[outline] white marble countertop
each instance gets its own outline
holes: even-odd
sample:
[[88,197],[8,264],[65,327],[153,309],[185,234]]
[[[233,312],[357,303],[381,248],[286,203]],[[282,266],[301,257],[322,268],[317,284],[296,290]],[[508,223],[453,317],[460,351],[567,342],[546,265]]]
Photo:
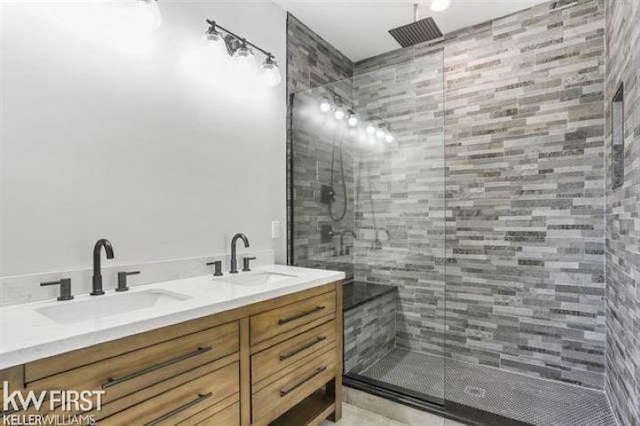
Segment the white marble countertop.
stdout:
[[[342,272],[302,268],[279,265],[257,267],[254,271],[219,277],[209,275],[137,286],[124,293],[117,293],[112,290],[101,296],[77,295],[74,300],[62,302],[53,300],[0,307],[0,369],[6,368],[108,341],[209,315],[218,313],[340,280],[346,276]],[[150,290],[161,291],[185,296],[183,300],[142,309],[133,310],[95,318],[88,311],[86,317],[75,318],[70,322],[56,322],[38,311],[44,307],[78,304],[104,298],[117,298],[121,296]],[[243,284],[228,283],[224,280],[248,278],[266,272],[294,275],[294,277],[273,283]]]

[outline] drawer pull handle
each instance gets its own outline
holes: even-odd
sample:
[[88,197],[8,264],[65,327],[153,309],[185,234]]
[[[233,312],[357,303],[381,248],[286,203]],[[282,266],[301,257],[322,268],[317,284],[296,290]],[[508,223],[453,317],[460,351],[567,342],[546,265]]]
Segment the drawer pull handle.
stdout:
[[102,386],[103,390],[119,384],[133,379],[168,366],[182,361],[212,350],[211,345],[206,347],[200,347],[196,350],[191,352],[155,365],[149,367],[131,374],[117,378],[109,378]]
[[316,306],[316,307],[312,309],[295,315],[284,319],[280,319],[278,322],[279,326],[301,318],[312,314],[322,310],[325,309],[325,306]]
[[280,396],[283,397],[287,395],[296,389],[300,387],[310,380],[312,379],[326,370],[327,368],[325,365],[324,367],[318,368],[311,374],[303,379],[303,380],[287,389],[284,389],[280,391]]
[[307,349],[312,347],[317,344],[325,340],[326,340],[326,336],[321,336],[312,341],[293,350],[292,351],[285,354],[280,355],[280,361],[283,361],[294,356],[299,353]]
[[145,426],[152,426],[158,424],[179,413],[213,396],[213,393],[210,392],[206,394],[198,394],[197,398],[191,401],[186,403],[179,407],[157,418],[148,423],[145,424]]

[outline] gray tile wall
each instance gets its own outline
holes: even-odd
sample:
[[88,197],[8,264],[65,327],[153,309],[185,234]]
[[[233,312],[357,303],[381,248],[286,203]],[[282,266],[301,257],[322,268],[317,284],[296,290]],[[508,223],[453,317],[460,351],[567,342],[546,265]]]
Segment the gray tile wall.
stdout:
[[[447,216],[447,264],[446,273],[447,355],[467,361],[598,388],[603,386],[604,354],[604,258],[603,77],[604,18],[602,1],[586,1],[574,3],[549,3],[452,34],[444,42]],[[401,302],[419,299],[422,303],[406,303],[399,309],[398,327],[401,331],[404,316],[407,333],[399,332],[398,343],[416,349],[438,351],[438,328],[443,318],[443,276],[414,265],[429,266],[417,255],[406,265],[394,265],[393,237],[389,251],[356,255],[356,274],[359,279],[386,279],[399,286]],[[356,79],[362,71],[377,76],[382,84],[381,103],[389,98],[409,108],[415,105],[415,91],[392,78],[394,70],[411,69],[434,45],[396,51],[356,64]],[[394,176],[394,188],[412,181],[411,169],[419,169],[421,155],[413,155],[413,161],[396,161],[387,166],[383,157],[378,164],[381,176]],[[396,200],[392,188],[387,188],[391,205],[381,209],[387,212],[401,211],[407,199],[420,202],[422,193],[406,191]],[[428,241],[438,236],[437,221],[424,228]],[[428,189],[435,193],[442,185],[433,179]],[[427,145],[434,142],[433,135],[423,138]],[[439,163],[425,157],[424,165]],[[428,206],[417,204],[427,213]],[[390,104],[399,112],[398,104]]]
[[359,306],[344,312],[344,373],[359,373],[380,359],[395,347],[396,333],[395,334],[396,303],[397,293],[391,292],[372,299]]
[[[639,216],[640,164],[640,46],[640,2],[633,0],[606,1],[606,54],[607,72],[605,93],[606,139],[606,154],[608,170],[607,189],[606,256],[607,278],[607,358],[606,391],[620,423],[625,425],[640,424],[640,305],[638,301],[640,290],[638,286],[640,275],[640,220]],[[625,173],[622,187],[612,191],[612,140],[611,101],[621,83],[624,83],[624,134],[625,144],[624,161]]]
[[[294,94],[293,105],[289,105],[289,113],[294,115],[288,123],[288,133],[287,154],[289,163],[293,159],[293,168],[288,167],[288,207],[293,210],[293,232],[288,232],[288,257],[290,263],[301,266],[341,270],[353,277],[353,254],[342,256],[335,250],[336,241],[325,245],[320,242],[319,226],[323,224],[333,225],[336,235],[346,229],[355,229],[354,202],[354,174],[353,145],[334,130],[323,127],[308,118],[310,109],[318,108],[317,102],[323,95],[332,99],[337,96],[345,102],[351,102],[352,88],[353,63],[345,56],[290,14],[287,19],[287,89],[289,95]],[[334,185],[339,202],[334,207],[334,217],[342,211],[344,191],[341,184],[341,171],[339,165],[339,148],[342,143],[342,149],[348,210],[344,219],[336,224],[330,217],[327,205],[320,202],[321,184],[330,184],[332,155],[337,155],[334,167]],[[290,195],[293,188],[293,199]],[[291,96],[287,96],[291,104]]]
[[355,275],[357,280],[396,285],[399,291],[398,304],[396,312],[397,347],[441,354],[444,344],[444,293],[445,289],[444,210],[444,134],[443,49],[437,45],[427,49],[423,47],[402,50],[402,56],[394,53],[356,64],[356,74],[353,80],[357,110],[363,119],[370,119],[387,127],[396,140],[390,144],[379,141],[370,146],[365,142],[357,152],[356,225],[359,236],[356,247]]
[[563,3],[551,2],[453,34],[445,42],[447,206],[447,250],[450,257],[447,266],[447,352],[454,358],[600,389],[604,381],[605,326],[604,281],[604,139],[603,92],[604,68],[604,8],[601,0],[583,0],[558,9]]
[[[446,295],[446,352],[449,357],[596,388],[603,387],[605,328],[604,230],[605,192],[603,95],[604,77],[604,8],[602,0],[548,3],[452,34],[442,43],[399,50],[356,64],[350,100],[365,114],[388,122],[399,142],[375,152],[353,147],[355,222],[358,234],[355,252],[355,273],[359,279],[399,286],[396,345],[442,354]],[[317,206],[316,171],[331,158],[316,151],[303,162],[307,168],[295,177],[295,186],[309,193],[295,202],[297,226],[293,246],[315,251],[318,221],[325,221],[326,206]],[[446,190],[447,212],[443,211],[442,130],[437,124],[443,101],[437,99],[438,71],[444,66],[435,53],[444,45]],[[301,151],[322,150],[312,144],[326,144],[310,132]],[[372,249],[376,229],[387,228],[390,238],[380,233],[383,249]],[[446,220],[446,253],[438,259],[442,249],[444,216]],[[327,246],[320,257],[327,261]],[[331,90],[349,92],[333,85]]]

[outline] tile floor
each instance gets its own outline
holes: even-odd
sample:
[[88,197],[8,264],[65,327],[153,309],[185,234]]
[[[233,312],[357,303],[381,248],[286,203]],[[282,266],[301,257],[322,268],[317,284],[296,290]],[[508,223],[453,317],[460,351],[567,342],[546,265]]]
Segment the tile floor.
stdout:
[[[322,426],[338,425],[339,426],[406,426],[411,423],[408,423],[397,421],[347,403],[343,403],[343,416],[341,420],[336,423],[328,421],[323,422]],[[453,421],[436,416],[432,416],[436,422],[434,423],[423,423],[423,425],[454,426],[462,426],[461,424]]]
[[555,381],[527,376],[493,368],[475,365],[453,360],[446,360],[446,371],[443,358],[421,353],[399,349],[394,349],[366,370],[361,375],[421,393],[442,398],[446,391],[446,399],[535,425],[571,425],[612,426],[616,423],[604,392],[571,385]]

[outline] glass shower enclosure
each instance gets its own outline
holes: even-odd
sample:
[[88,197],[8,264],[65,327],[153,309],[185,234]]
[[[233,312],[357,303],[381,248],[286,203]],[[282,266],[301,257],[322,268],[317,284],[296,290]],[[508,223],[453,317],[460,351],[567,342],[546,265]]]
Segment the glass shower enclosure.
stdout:
[[347,380],[441,405],[445,397],[444,347],[445,343],[445,197],[443,48],[433,47],[426,52],[424,47],[410,60],[388,66],[377,64],[358,66],[354,78],[291,94],[290,128],[291,154],[289,167],[290,227],[290,263],[297,266],[345,271],[347,279],[344,289],[344,371]]

